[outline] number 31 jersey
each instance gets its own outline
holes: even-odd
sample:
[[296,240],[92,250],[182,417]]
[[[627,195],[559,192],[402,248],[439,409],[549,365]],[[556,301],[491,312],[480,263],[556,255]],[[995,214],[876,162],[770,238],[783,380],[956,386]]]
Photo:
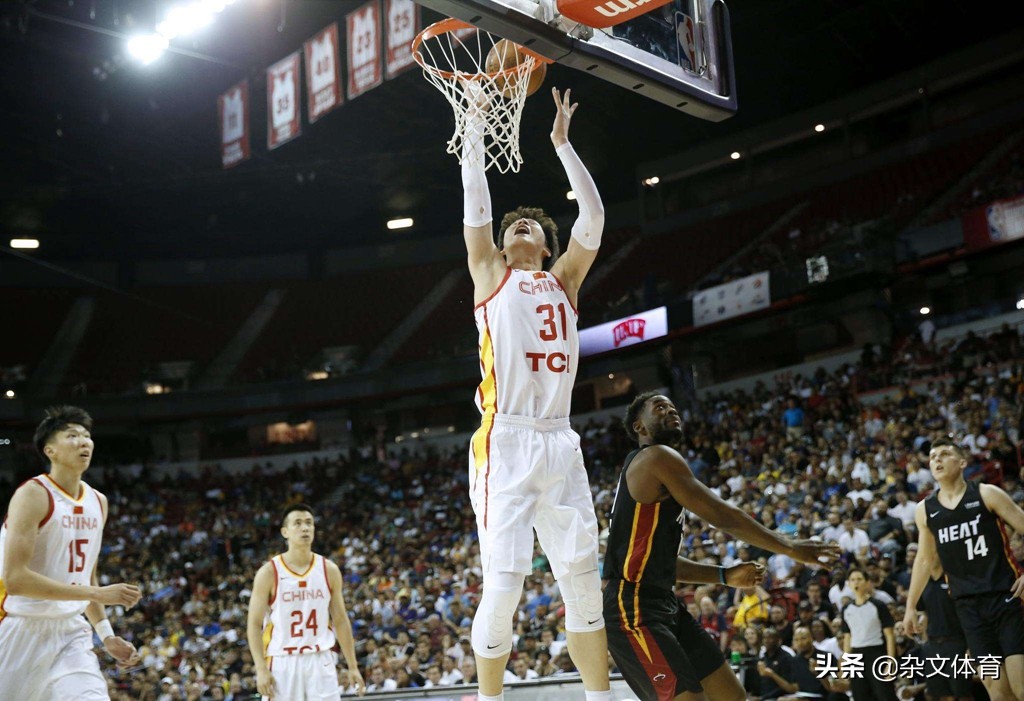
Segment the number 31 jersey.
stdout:
[[569,417],[572,392],[579,359],[578,315],[557,278],[549,272],[517,270],[509,268],[497,290],[474,310],[479,336],[479,349],[482,380],[475,397],[478,408],[485,417],[496,413],[542,419],[555,419]]
[[966,490],[957,506],[951,510],[938,502],[938,490],[925,500],[927,526],[935,538],[938,555],[946,575],[951,597],[955,599],[994,592],[1004,592],[1008,595],[1021,570],[1010,550],[1009,542],[1003,522],[986,507],[982,499],[978,482],[968,482]]
[[271,657],[327,651],[333,648],[335,638],[329,615],[331,592],[324,558],[318,554],[313,554],[312,562],[304,573],[297,573],[288,568],[280,554],[271,560],[276,575],[276,586],[264,630],[265,656]]

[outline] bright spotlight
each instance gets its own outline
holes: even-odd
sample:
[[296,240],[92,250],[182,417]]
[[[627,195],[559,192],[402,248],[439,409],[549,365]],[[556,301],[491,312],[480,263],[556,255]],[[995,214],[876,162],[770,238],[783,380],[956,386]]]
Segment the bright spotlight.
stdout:
[[195,32],[208,26],[213,20],[214,10],[206,2],[193,2],[189,4],[173,7],[169,10],[164,21],[157,25],[157,31],[166,38],[170,39]]
[[389,230],[393,230],[409,228],[413,226],[413,218],[400,218],[391,220],[386,223]]
[[16,394],[14,390],[8,389],[5,393],[5,397],[9,399],[13,399],[16,398]]
[[576,196],[574,190],[570,190],[566,192],[566,199],[572,201],[576,199]]
[[38,249],[40,244],[38,240],[33,238],[15,238],[10,240],[9,244],[11,248],[31,250]]
[[922,306],[919,311],[921,315],[926,315],[930,314],[931,311],[929,307],[925,306]]
[[741,158],[741,156],[740,152],[736,151],[735,151],[730,154],[731,159],[736,160],[737,160]]
[[130,38],[127,43],[127,50],[130,55],[144,65],[148,65],[158,59],[169,46],[168,37],[157,34],[148,34],[146,35],[136,35]]
[[825,127],[824,125],[819,123],[814,127],[814,131],[820,133],[824,132],[825,131]]
[[1016,309],[1020,310],[1024,310],[1024,298],[1021,298],[1017,300],[1016,305]]

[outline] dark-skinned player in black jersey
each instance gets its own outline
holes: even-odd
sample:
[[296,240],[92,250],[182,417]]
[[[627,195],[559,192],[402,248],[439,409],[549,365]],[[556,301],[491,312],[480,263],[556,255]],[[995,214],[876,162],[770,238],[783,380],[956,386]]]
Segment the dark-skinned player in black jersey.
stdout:
[[706,571],[696,572],[688,562],[678,558],[683,510],[759,548],[785,554],[802,563],[821,565],[832,563],[841,555],[837,545],[808,540],[792,540],[768,529],[740,509],[724,501],[695,478],[685,459],[675,450],[682,438],[683,423],[673,403],[663,395],[651,392],[639,395],[628,408],[624,424],[627,432],[640,446],[626,457],[615,497],[604,565],[604,612],[610,652],[632,691],[643,701],[743,701],[747,694],[710,635],[679,604],[671,588],[678,581],[693,580],[733,585],[748,571],[705,565]]
[[992,701],[1024,701],[1024,609],[1020,600],[1024,590],[1024,572],[1011,554],[1005,525],[1024,535],[1024,512],[1005,491],[993,485],[966,482],[962,474],[968,462],[964,449],[949,439],[938,439],[932,445],[929,456],[930,469],[939,489],[918,504],[915,515],[919,548],[912,572],[904,622],[905,633],[914,634],[917,629],[914,611],[927,583],[935,558],[941,563],[969,650],[976,661],[983,656],[994,656],[1001,661],[1000,674],[995,679],[984,676],[982,680]]

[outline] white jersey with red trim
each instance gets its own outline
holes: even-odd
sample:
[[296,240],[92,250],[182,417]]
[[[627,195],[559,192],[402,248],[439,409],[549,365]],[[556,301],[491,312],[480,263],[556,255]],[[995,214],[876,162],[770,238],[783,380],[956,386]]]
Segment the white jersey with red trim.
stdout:
[[478,388],[476,403],[484,417],[497,413],[540,419],[568,418],[579,358],[578,315],[558,279],[550,272],[518,270],[509,268],[497,290],[473,311],[478,329],[482,381]]
[[326,560],[320,555],[314,553],[310,567],[303,573],[297,573],[289,569],[281,555],[275,556],[271,561],[275,571],[276,583],[273,596],[264,626],[265,656],[270,657],[326,651],[332,648],[336,640],[330,618],[329,607],[332,594],[327,573]]
[[[30,570],[61,583],[75,585],[89,585],[100,553],[104,520],[99,494],[85,482],[80,483],[79,496],[75,498],[68,494],[46,473],[31,479],[47,491],[49,502],[48,514],[40,523],[34,553],[28,565]],[[7,594],[3,582],[3,558],[0,556],[0,618],[6,615],[46,618],[55,618],[82,614],[88,605],[88,601],[67,601],[45,600]],[[4,552],[7,535],[6,521],[0,532],[0,553]]]

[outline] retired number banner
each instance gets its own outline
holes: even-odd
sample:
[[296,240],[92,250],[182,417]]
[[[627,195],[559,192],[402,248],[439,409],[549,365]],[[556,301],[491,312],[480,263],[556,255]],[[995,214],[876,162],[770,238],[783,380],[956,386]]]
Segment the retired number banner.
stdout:
[[221,136],[221,151],[222,167],[226,169],[234,166],[250,157],[248,117],[249,90],[248,81],[245,80],[229,89],[218,97],[218,113]]
[[700,326],[743,315],[770,306],[769,272],[765,271],[700,291],[693,299],[693,317],[695,326]]
[[383,80],[383,69],[381,57],[381,19],[380,2],[373,0],[346,16],[348,72],[347,89],[349,100],[381,84]]
[[387,78],[391,79],[414,64],[411,46],[413,40],[420,30],[420,26],[418,5],[412,0],[384,0],[384,14],[386,21],[387,48],[385,65]]
[[299,53],[295,52],[267,69],[268,132],[267,140],[268,149],[276,148],[301,134],[299,99]]
[[337,23],[333,23],[304,43],[306,69],[308,104],[308,120],[311,125],[323,115],[342,104],[343,100],[341,89],[340,66],[338,50],[339,42],[339,35]]

